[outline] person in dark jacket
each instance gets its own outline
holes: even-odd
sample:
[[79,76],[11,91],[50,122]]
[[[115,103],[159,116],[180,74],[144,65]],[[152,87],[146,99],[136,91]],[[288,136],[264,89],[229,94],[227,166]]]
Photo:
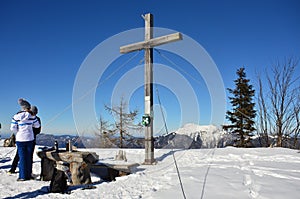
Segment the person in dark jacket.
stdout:
[[[40,135],[41,129],[41,119],[37,116],[38,110],[39,109],[35,106],[33,106],[32,105],[31,110],[34,116],[36,116],[36,118],[40,124],[40,127],[36,128],[34,127],[32,128],[34,135],[34,142],[33,149],[35,148],[36,142],[36,137],[39,133]],[[33,156],[34,150],[32,152],[32,159],[33,161]]]

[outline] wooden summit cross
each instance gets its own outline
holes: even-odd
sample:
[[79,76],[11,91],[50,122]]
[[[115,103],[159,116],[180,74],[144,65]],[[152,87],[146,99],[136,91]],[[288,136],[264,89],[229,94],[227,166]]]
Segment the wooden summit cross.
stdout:
[[182,36],[181,33],[175,33],[164,36],[153,38],[153,15],[149,13],[142,17],[145,19],[145,40],[141,42],[136,43],[120,47],[120,53],[127,53],[135,51],[145,49],[145,82],[144,86],[145,102],[145,115],[150,117],[150,124],[145,127],[145,160],[144,164],[152,164],[155,162],[154,155],[154,150],[153,127],[153,47],[164,44],[180,40],[182,40]]

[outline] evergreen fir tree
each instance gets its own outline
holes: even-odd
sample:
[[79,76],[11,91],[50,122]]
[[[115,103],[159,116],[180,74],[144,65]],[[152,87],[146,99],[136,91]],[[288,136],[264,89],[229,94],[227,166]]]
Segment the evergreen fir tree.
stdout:
[[246,78],[245,68],[241,67],[243,68],[238,69],[236,73],[239,77],[234,81],[237,88],[233,89],[228,88],[229,93],[233,95],[232,97],[228,97],[233,108],[233,111],[227,111],[226,118],[230,120],[232,124],[231,127],[232,131],[237,137],[236,142],[237,146],[242,147],[247,147],[251,146],[250,142],[250,138],[254,135],[251,133],[255,130],[254,125],[254,119],[256,114],[256,110],[254,109],[255,103],[254,104],[253,99],[255,92],[251,84],[249,84],[250,80]]

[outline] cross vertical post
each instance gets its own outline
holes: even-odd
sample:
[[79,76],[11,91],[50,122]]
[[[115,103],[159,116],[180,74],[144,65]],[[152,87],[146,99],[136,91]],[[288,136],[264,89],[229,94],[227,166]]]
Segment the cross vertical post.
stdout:
[[145,41],[135,43],[120,47],[120,53],[127,53],[139,50],[145,50],[145,71],[144,75],[145,79],[144,92],[145,96],[144,100],[145,104],[145,115],[150,117],[150,124],[145,127],[145,160],[144,164],[149,165],[155,163],[154,154],[154,150],[153,127],[153,70],[153,47],[172,42],[182,40],[182,36],[181,33],[175,33],[155,38],[153,38],[153,15],[149,13],[143,16],[145,22]]
[[[154,161],[154,150],[153,129],[153,48],[149,46],[145,48],[145,84],[144,88],[145,100],[145,115],[149,115],[151,119],[150,125],[145,127],[145,160],[144,164],[152,164]],[[145,41],[150,41],[153,37],[153,15],[151,14],[146,14],[144,18],[145,20]]]

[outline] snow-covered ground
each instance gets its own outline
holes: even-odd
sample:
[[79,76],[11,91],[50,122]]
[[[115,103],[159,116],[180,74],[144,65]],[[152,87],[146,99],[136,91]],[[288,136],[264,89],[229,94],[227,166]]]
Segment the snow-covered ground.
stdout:
[[[257,198],[262,199],[280,199],[285,198],[292,199],[296,199],[300,198],[300,154],[298,151],[281,148],[252,148],[246,149],[229,147],[225,148],[182,150],[173,150],[165,149],[155,150],[156,165],[140,165],[134,173],[127,176],[119,177],[113,182],[104,182],[97,176],[91,177],[96,189],[87,189],[83,190],[82,186],[70,187],[71,194],[46,193],[51,182],[29,180],[31,181],[17,182],[18,174],[9,175],[6,173],[10,166],[15,153],[14,148],[8,147],[4,147],[0,141],[1,146],[0,149],[0,198],[113,198],[151,198],[155,199],[160,198],[183,198],[183,194],[174,162],[173,153],[175,155],[183,187],[184,193],[187,199],[199,199],[203,198],[208,199],[244,199],[248,198],[253,199]],[[105,162],[113,161],[118,149],[86,149],[98,153],[100,161]],[[140,149],[125,149],[128,162],[142,163],[144,160],[144,150]],[[40,160],[36,155],[34,158],[33,173],[40,174]]]

